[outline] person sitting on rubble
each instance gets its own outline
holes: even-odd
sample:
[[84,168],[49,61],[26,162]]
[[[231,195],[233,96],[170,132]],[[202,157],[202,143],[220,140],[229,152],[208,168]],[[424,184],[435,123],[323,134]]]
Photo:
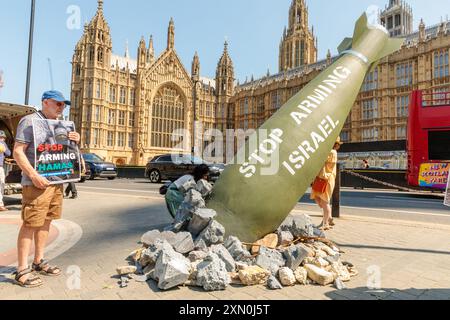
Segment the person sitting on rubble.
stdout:
[[166,204],[170,214],[174,219],[178,209],[184,200],[184,193],[189,190],[185,190],[187,185],[193,184],[197,185],[199,182],[210,186],[208,182],[209,176],[210,171],[208,166],[204,164],[196,166],[191,174],[185,175],[180,178],[174,182],[169,186],[166,194],[165,195]]

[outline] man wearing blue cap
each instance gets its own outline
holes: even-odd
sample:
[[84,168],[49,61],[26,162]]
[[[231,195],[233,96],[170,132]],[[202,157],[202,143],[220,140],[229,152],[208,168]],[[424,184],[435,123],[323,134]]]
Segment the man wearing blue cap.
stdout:
[[[22,203],[22,216],[23,224],[18,235],[18,266],[15,279],[18,284],[24,287],[35,287],[43,284],[42,280],[34,272],[38,272],[48,276],[57,276],[61,274],[61,269],[50,265],[44,258],[44,251],[52,220],[61,219],[63,196],[63,185],[50,185],[48,180],[38,174],[34,167],[35,159],[35,141],[46,141],[47,136],[52,134],[48,128],[40,127],[33,128],[33,119],[43,119],[56,120],[61,117],[65,108],[70,103],[59,91],[46,91],[42,97],[42,110],[36,113],[22,118],[17,129],[16,142],[14,149],[14,158],[22,171],[23,198]],[[33,264],[30,269],[27,262],[33,238],[35,245],[35,252]],[[78,144],[81,136],[75,132],[70,132],[68,138]]]

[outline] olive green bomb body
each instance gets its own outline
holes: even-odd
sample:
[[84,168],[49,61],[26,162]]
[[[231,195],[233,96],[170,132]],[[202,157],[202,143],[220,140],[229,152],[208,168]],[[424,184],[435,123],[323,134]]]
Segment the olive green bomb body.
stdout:
[[324,164],[349,114],[367,73],[382,58],[400,49],[403,39],[390,39],[386,30],[381,26],[368,24],[367,17],[365,13],[356,23],[353,39],[346,38],[338,49],[342,56],[326,69],[290,100],[255,132],[238,152],[232,164],[227,167],[214,187],[212,195],[207,205],[218,212],[218,221],[224,225],[228,235],[234,235],[247,242],[253,242],[276,230],[294,208]]

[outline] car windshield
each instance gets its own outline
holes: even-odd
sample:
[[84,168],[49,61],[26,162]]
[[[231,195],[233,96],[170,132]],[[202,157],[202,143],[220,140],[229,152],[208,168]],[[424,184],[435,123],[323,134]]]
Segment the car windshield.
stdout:
[[101,162],[104,160],[95,154],[83,154],[84,161],[85,160],[90,161]]
[[206,161],[198,157],[193,157],[190,155],[172,155],[171,158],[174,163],[179,164],[183,163],[184,164],[197,164],[195,165],[204,164],[211,164]]

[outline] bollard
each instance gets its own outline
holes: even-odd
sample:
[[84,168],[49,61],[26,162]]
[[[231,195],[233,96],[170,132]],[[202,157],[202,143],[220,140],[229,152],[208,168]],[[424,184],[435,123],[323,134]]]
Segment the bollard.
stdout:
[[341,177],[341,173],[342,165],[339,163],[337,163],[337,171],[336,176],[335,187],[332,196],[332,217],[335,218],[339,218],[340,216],[340,197]]

